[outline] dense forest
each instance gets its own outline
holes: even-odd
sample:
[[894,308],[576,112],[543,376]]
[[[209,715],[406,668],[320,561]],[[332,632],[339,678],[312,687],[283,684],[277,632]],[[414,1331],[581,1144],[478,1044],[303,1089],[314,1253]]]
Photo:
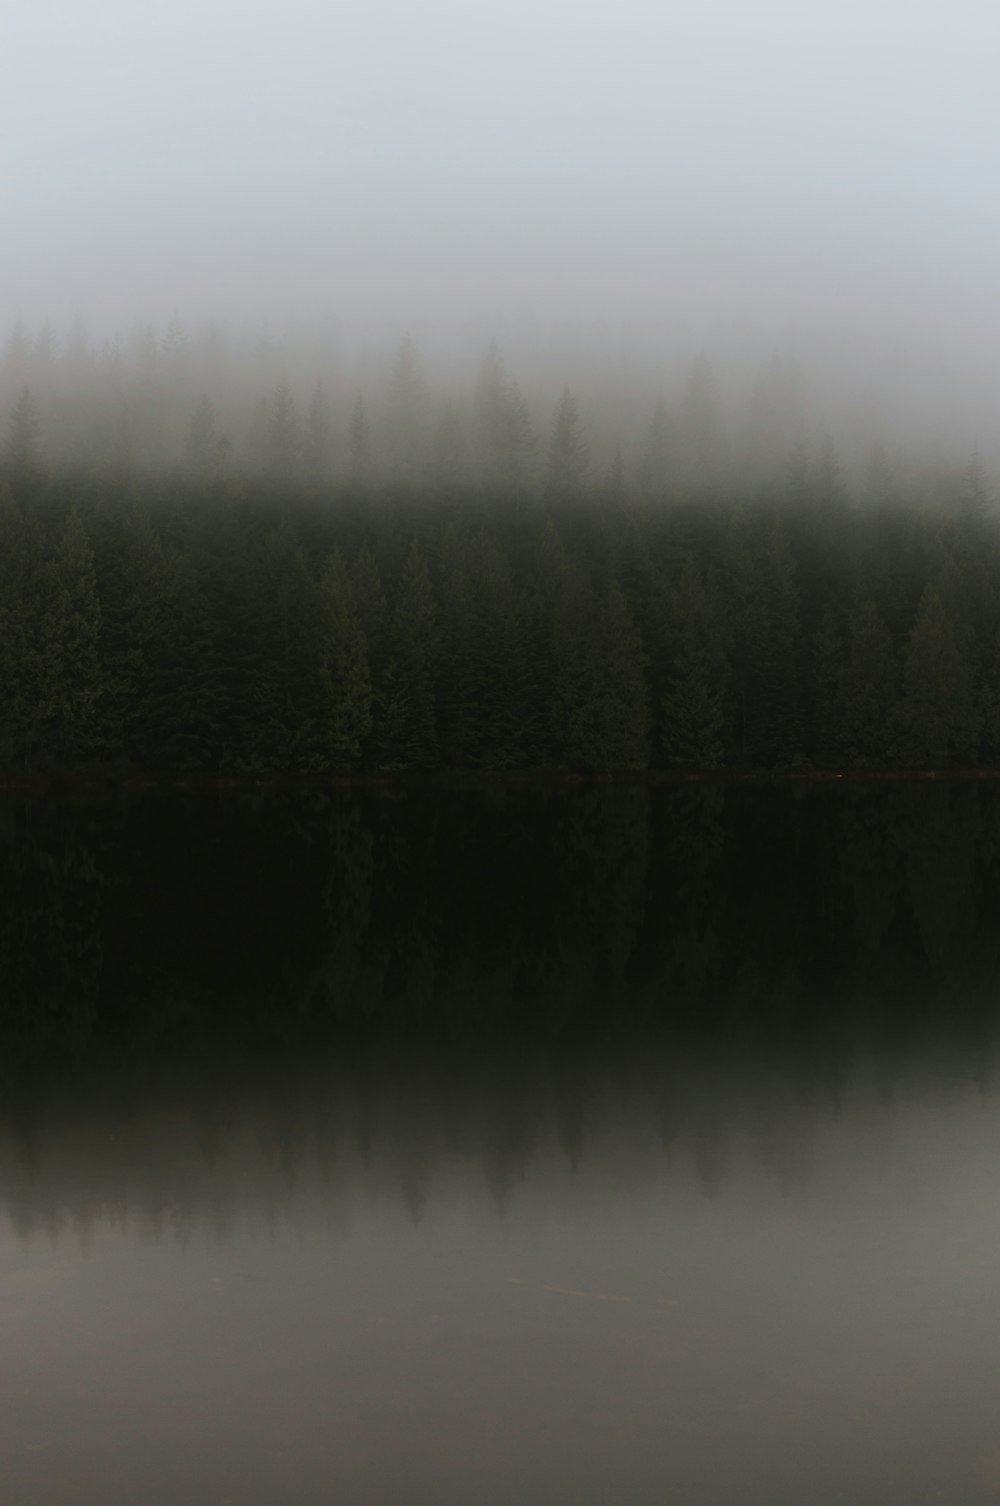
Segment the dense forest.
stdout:
[[544,429],[493,345],[481,365],[468,411],[446,406],[435,422],[417,349],[405,339],[386,380],[378,430],[358,397],[340,425],[320,380],[303,411],[285,375],[255,402],[238,448],[200,382],[205,361],[177,326],[124,352],[16,332],[4,355],[3,380],[15,388],[0,465],[0,767],[16,778],[70,773],[241,776],[473,773],[947,768],[1000,762],[1000,532],[979,456],[912,489],[876,448],[859,493],[829,440],[813,446],[795,419],[794,384],[773,377],[743,438],[724,436],[711,373],[703,362],[691,374],[675,412],[657,403],[635,463],[619,448],[599,467],[574,395],[564,388]]

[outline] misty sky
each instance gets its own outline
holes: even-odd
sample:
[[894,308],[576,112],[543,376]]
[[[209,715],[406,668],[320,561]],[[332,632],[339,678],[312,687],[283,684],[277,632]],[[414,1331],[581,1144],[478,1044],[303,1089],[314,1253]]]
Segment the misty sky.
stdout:
[[78,308],[95,328],[138,318],[312,316],[394,327],[541,319],[620,331],[650,326],[685,330],[695,342],[727,328],[777,338],[858,341],[947,364],[990,363],[1000,324],[996,271],[1000,249],[1000,10],[986,0],[690,0],[590,0],[356,0],[7,0],[0,15],[0,320],[68,320]]

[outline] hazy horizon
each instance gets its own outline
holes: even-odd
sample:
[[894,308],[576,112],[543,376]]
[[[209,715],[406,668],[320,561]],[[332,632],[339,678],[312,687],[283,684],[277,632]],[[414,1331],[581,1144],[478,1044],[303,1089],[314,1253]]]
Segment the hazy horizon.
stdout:
[[995,341],[1000,305],[993,270],[1000,244],[1000,206],[991,193],[1000,123],[990,71],[1000,20],[981,3],[938,7],[852,0],[825,14],[781,0],[665,8],[639,3],[581,9],[549,0],[471,11],[447,0],[335,10],[304,0],[279,8],[218,0],[208,12],[187,0],[54,0],[15,8],[2,24],[7,128],[0,169],[5,228],[0,329],[84,317],[96,335],[173,316],[335,325],[345,339],[370,345],[411,331],[421,346],[448,350],[496,333],[515,353],[519,339],[653,356],[659,350],[752,363],[776,348],[837,379],[893,386],[922,415],[929,394],[957,409],[976,433],[993,420],[1000,383]]

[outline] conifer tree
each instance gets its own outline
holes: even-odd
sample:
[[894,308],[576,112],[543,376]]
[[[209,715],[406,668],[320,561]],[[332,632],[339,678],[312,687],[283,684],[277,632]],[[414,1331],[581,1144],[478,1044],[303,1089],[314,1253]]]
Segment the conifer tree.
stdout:
[[44,734],[48,756],[55,762],[68,764],[88,756],[94,749],[98,704],[105,689],[100,658],[101,613],[91,547],[81,517],[74,508],[69,514],[53,555],[45,566],[46,605],[42,625],[41,651],[43,656],[40,698],[45,714]]
[[153,667],[167,628],[169,573],[161,541],[146,510],[135,505],[126,514],[105,504],[90,514],[90,533],[101,612],[99,644],[102,689],[93,739],[102,757],[132,765],[157,766],[157,750],[149,725]]
[[[465,545],[463,566],[466,672],[462,707],[468,729],[464,759],[475,766],[489,768],[522,767],[529,758],[532,739],[537,731],[527,614],[515,586],[508,558],[496,537],[481,528]],[[445,660],[445,677],[450,680],[449,660]]]
[[552,421],[547,460],[546,485],[550,498],[558,504],[582,499],[590,476],[589,449],[581,427],[577,404],[568,388],[564,388]]
[[164,369],[174,382],[182,380],[186,377],[193,354],[193,344],[183,320],[175,310],[168,322],[159,349],[160,355]]
[[370,474],[372,458],[372,438],[363,398],[359,394],[352,409],[348,432],[348,460],[350,476],[356,482],[366,480]]
[[906,647],[903,669],[903,689],[892,716],[896,755],[908,767],[940,768],[954,762],[967,762],[975,757],[979,736],[979,709],[972,673],[959,652],[953,627],[937,586],[927,584]]
[[266,423],[263,435],[267,470],[275,477],[290,478],[296,474],[302,459],[303,435],[297,408],[287,378],[283,374],[274,388],[267,411]]
[[832,607],[828,604],[823,611],[819,626],[813,638],[810,708],[811,748],[825,761],[835,761],[843,746],[843,729],[841,719],[841,700],[846,651],[843,632]]
[[435,686],[438,640],[438,612],[427,564],[420,546],[414,542],[407,556],[394,595],[388,625],[389,647],[388,666],[383,693],[380,760],[382,768],[419,771],[433,768],[437,759],[436,702]]
[[989,514],[991,507],[991,497],[986,473],[977,447],[974,451],[968,465],[963,473],[958,498],[958,513],[960,521],[964,526],[978,531],[983,521]]
[[693,562],[687,562],[672,604],[672,662],[664,698],[663,721],[663,748],[670,763],[700,769],[715,769],[725,760],[727,725],[729,720],[730,668],[723,647],[723,623],[719,609]]
[[24,515],[7,484],[0,481],[0,763],[33,765],[46,714],[46,649],[42,629],[45,611],[44,542],[36,518]]
[[757,539],[746,536],[746,524],[734,538],[732,612],[731,635],[740,760],[767,767],[802,756],[799,596],[795,563],[784,527],[771,520]]
[[216,471],[225,460],[228,450],[228,442],[220,429],[215,409],[206,394],[202,394],[191,418],[185,448],[186,461],[190,471],[197,476],[204,476]]
[[889,757],[891,745],[890,721],[897,694],[899,671],[890,633],[874,602],[868,598],[854,608],[849,616],[847,656],[839,679],[837,706],[840,742],[854,762],[876,767]]
[[42,467],[40,444],[40,421],[37,408],[28,388],[23,386],[10,416],[7,439],[3,453],[3,468],[15,490],[23,493],[40,479]]
[[59,351],[59,344],[50,322],[47,318],[43,323],[31,347],[31,361],[33,368],[45,374],[49,373],[58,357]]
[[688,375],[681,404],[681,438],[687,482],[690,486],[703,487],[713,482],[718,465],[720,431],[718,386],[712,367],[704,354],[694,360]]
[[314,387],[307,417],[304,451],[305,465],[312,478],[325,478],[330,474],[335,451],[333,412],[321,378]]
[[675,439],[672,422],[665,401],[661,396],[656,405],[651,421],[640,473],[642,485],[647,494],[661,496],[668,490],[675,476]]
[[378,768],[387,746],[385,727],[391,663],[391,643],[389,607],[378,564],[366,543],[357,552],[351,562],[348,570],[353,606],[365,640],[371,687],[371,725],[363,750],[363,765],[369,769]]
[[439,628],[441,656],[445,668],[438,698],[439,741],[443,760],[449,767],[466,768],[474,762],[478,732],[476,709],[472,692],[475,652],[476,613],[467,534],[460,537],[454,520],[449,520],[442,535],[437,557],[435,579],[439,581],[438,595],[441,605]]
[[614,507],[619,506],[624,501],[626,489],[626,473],[621,444],[617,442],[606,476],[604,486],[604,497],[607,505]]
[[619,584],[613,580],[604,592],[597,592],[576,567],[569,565],[564,571],[555,610],[555,642],[553,726],[559,756],[569,768],[606,773],[646,768],[649,760],[649,704],[642,642]]
[[408,333],[401,342],[389,379],[387,395],[385,441],[390,472],[399,480],[410,482],[422,474],[427,457],[427,420],[428,400],[427,387],[416,346]]
[[817,506],[827,519],[836,520],[841,527],[848,500],[846,484],[843,471],[832,439],[827,435],[820,449],[816,464],[814,481]]
[[3,354],[3,363],[14,379],[23,381],[30,357],[30,342],[22,319],[18,316],[4,345]]
[[501,486],[509,487],[515,495],[521,496],[531,475],[534,460],[535,440],[530,421],[517,384],[508,372],[497,344],[494,340],[488,348],[480,373],[475,395],[475,411],[480,471],[484,484],[491,489]]
[[431,447],[430,468],[433,481],[446,493],[452,493],[461,485],[466,473],[466,458],[462,425],[452,402],[448,401],[437,423]]
[[335,549],[326,560],[320,580],[327,626],[324,661],[331,688],[329,720],[323,734],[328,741],[330,766],[336,769],[352,769],[358,766],[364,746],[372,728],[372,686],[367,642],[355,604],[351,581],[340,551]]

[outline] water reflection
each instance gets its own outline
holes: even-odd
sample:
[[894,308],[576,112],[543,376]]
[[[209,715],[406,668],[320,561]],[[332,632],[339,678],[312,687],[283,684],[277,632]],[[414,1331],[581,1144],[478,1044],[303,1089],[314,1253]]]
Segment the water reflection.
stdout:
[[1000,1106],[989,1061],[867,1058],[828,1081],[802,1061],[722,1061],[622,1050],[613,1058],[488,1060],[433,1054],[414,1059],[299,1060],[101,1075],[86,1084],[53,1086],[0,1128],[0,1322],[6,1402],[0,1414],[2,1498],[29,1503],[321,1500],[461,1502],[653,1500],[864,1503],[986,1500],[1000,1384],[1000,1181],[996,1167]]
[[1000,1488],[995,1419],[1000,1395],[1000,1097],[995,1082],[997,811],[991,792],[947,787],[781,793],[727,789],[381,796],[249,801],[213,798],[4,808],[0,864],[0,1500],[27,1506],[133,1506],[356,1502],[368,1506],[536,1503],[816,1506],[987,1502]]
[[820,1033],[835,1042],[914,1035],[936,1018],[975,1032],[991,1017],[999,979],[994,919],[1000,897],[1000,799],[993,789],[939,785],[819,790],[800,794],[718,787],[588,790],[569,795],[520,790],[317,795],[309,799],[153,798],[117,807],[50,804],[0,807],[0,1071],[19,1079],[39,1065],[124,1054],[154,1058],[168,1046],[221,1039],[284,1049],[325,1039],[474,1041],[516,1035],[568,1044],[654,1032],[771,1044]]
[[974,1057],[943,1042],[933,1054],[869,1055],[829,1073],[805,1055],[768,1060],[620,1048],[612,1055],[488,1057],[456,1054],[352,1055],[342,1060],[290,1057],[279,1062],[179,1061],[160,1069],[109,1070],[7,1102],[0,1116],[0,1211],[19,1238],[80,1236],[101,1220],[156,1237],[187,1237],[196,1226],[221,1234],[242,1222],[270,1228],[315,1212],[340,1219],[359,1195],[414,1223],[452,1205],[457,1190],[483,1214],[501,1218],[554,1181],[561,1202],[641,1193],[651,1184],[711,1200],[747,1183],[781,1198],[824,1198],[834,1177],[870,1176],[880,1156],[894,1157],[893,1174],[899,1175],[901,1136],[925,1147],[917,1181],[935,1165],[931,1131],[921,1126],[957,1105],[979,1115],[993,1110],[994,1050],[987,1046]]

